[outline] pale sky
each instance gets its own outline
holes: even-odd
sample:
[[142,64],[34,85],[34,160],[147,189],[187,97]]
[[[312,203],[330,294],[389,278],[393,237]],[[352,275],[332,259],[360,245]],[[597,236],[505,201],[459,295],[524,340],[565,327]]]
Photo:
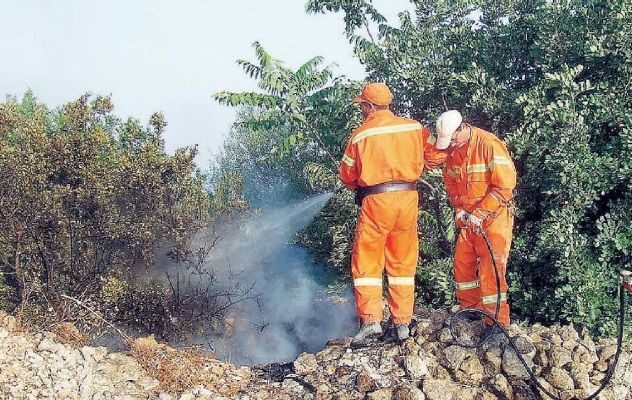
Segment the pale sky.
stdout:
[[[215,92],[256,90],[256,84],[235,62],[240,59],[256,62],[252,44],[258,40],[267,52],[294,69],[315,56],[324,56],[324,66],[335,63],[334,74],[360,80],[365,76],[364,69],[353,57],[351,45],[346,41],[342,14],[305,14],[305,0],[25,0],[0,0],[0,96],[12,95],[20,98],[30,87],[39,101],[53,108],[77,99],[86,92],[101,95],[111,95],[115,107],[114,114],[122,118],[133,117],[146,124],[152,112],[163,111],[168,124],[164,137],[167,152],[172,154],[177,147],[198,144],[200,154],[196,160],[200,168],[206,169],[213,154],[218,151],[235,117],[235,110],[218,104],[211,98]],[[394,24],[398,26],[397,12],[413,8],[408,0],[374,0],[373,5]]]

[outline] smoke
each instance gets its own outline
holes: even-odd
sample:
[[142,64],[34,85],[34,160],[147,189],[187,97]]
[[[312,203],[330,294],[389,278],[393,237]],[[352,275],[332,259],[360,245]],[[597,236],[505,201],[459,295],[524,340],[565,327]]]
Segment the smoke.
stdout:
[[215,232],[203,232],[196,240],[201,245],[213,237],[218,238],[202,264],[201,268],[213,276],[213,284],[220,292],[241,291],[241,300],[236,295],[230,300],[234,302],[227,311],[224,320],[225,325],[221,333],[204,335],[195,340],[215,352],[216,358],[226,360],[238,365],[252,365],[277,361],[292,361],[302,352],[316,352],[322,349],[328,340],[351,335],[356,323],[354,303],[350,289],[343,293],[329,294],[326,289],[322,266],[314,265],[305,250],[291,243],[292,238],[311,221],[331,196],[329,192],[297,204],[263,212],[258,217],[245,221],[236,221],[225,225]]

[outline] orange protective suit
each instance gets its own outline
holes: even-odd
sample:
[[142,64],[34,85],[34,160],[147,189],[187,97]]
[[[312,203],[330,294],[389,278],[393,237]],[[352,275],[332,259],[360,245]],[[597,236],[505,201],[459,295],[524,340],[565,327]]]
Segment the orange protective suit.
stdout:
[[[404,191],[377,193],[364,198],[360,211],[352,254],[351,267],[358,314],[363,323],[378,322],[383,318],[382,302],[383,272],[386,267],[389,294],[388,301],[392,322],[396,324],[411,323],[414,301],[414,279],[418,256],[417,218],[418,212],[418,193],[414,189]],[[414,120],[396,116],[389,110],[378,110],[367,117],[364,123],[352,133],[340,166],[340,179],[350,189],[394,181],[414,182],[419,178],[424,168],[435,168],[445,160],[445,151],[437,150],[434,146],[435,139],[426,128]]]
[[[457,212],[463,210],[482,219],[482,228],[488,239],[492,248],[500,279],[500,294],[498,287],[491,255],[482,235],[469,229],[460,229],[455,249],[454,270],[456,285],[456,293],[461,308],[476,308],[495,315],[497,300],[500,295],[500,309],[498,320],[505,327],[509,325],[509,307],[507,301],[507,292],[508,286],[505,278],[507,261],[512,239],[513,219],[513,190],[516,184],[516,173],[514,165],[503,142],[491,133],[475,127],[471,127],[471,137],[468,143],[459,148],[449,147],[444,170],[444,177],[447,193]],[[457,220],[457,227],[463,227]]]

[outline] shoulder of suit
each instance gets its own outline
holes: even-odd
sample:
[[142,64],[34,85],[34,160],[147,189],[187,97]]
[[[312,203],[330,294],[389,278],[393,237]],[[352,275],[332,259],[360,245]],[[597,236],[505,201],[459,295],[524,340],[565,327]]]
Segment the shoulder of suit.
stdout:
[[405,117],[397,116],[395,118],[403,123],[412,124],[417,124],[422,125],[419,121],[409,118]]
[[404,125],[419,129],[423,127],[420,122],[416,121],[416,120],[391,114],[390,116],[385,116],[382,118],[376,118],[370,121],[366,122],[356,129],[358,131],[362,131],[371,128],[389,126],[397,126]]
[[388,114],[385,114],[380,117],[366,121],[360,126],[353,131],[351,137],[352,139],[365,131],[372,129],[379,129],[389,127],[405,128],[407,130],[419,130],[423,131],[425,127],[418,121],[409,118],[398,116],[392,113]]
[[409,118],[399,116],[395,116],[390,122],[389,125],[404,125],[414,128],[412,129],[426,130],[428,129],[419,122],[419,121]]
[[482,143],[492,145],[490,144],[498,143],[503,144],[502,140],[501,140],[494,134],[488,131],[472,126],[472,130],[476,135],[478,141]]

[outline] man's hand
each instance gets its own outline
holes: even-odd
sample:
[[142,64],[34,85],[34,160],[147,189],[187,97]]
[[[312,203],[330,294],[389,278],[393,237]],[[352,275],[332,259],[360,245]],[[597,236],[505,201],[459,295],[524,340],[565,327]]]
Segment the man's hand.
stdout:
[[466,226],[466,223],[470,214],[466,212],[462,209],[457,209],[457,211],[455,215],[455,223],[457,228],[462,228]]

